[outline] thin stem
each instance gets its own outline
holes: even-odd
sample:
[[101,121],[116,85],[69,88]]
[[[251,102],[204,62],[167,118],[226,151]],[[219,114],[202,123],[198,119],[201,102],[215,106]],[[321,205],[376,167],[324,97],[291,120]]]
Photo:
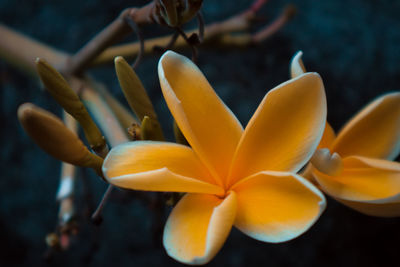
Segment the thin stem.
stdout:
[[79,207],[81,208],[81,212],[84,218],[87,219],[91,218],[94,208],[94,204],[93,195],[89,188],[91,188],[90,183],[88,176],[87,169],[83,168],[80,168],[80,179],[82,187],[82,192],[83,198],[82,196],[82,201],[84,201],[85,205],[84,207]]
[[[177,40],[180,35],[178,31],[175,31],[169,41],[165,46],[154,45],[153,48],[154,51],[165,52],[167,50],[171,49],[173,47]],[[146,52],[145,50],[144,52]]]
[[101,224],[103,220],[103,215],[102,217],[104,207],[106,202],[107,202],[111,195],[114,188],[114,186],[110,184],[104,194],[97,208],[91,217],[92,222],[96,225],[100,225]]
[[199,34],[198,35],[200,43],[202,43],[204,40],[205,23],[204,20],[202,13],[199,11],[196,16],[198,21]]
[[286,23],[292,19],[296,12],[296,8],[292,5],[288,5],[278,17],[269,25],[265,27],[252,36],[253,42],[257,44],[258,43],[260,43],[274,34],[284,26],[286,25]]
[[69,60],[66,67],[68,73],[77,73],[81,72],[84,68],[88,66],[93,59],[105,49],[116,42],[116,40],[129,33],[129,28],[124,21],[122,17],[129,13],[129,10],[124,10],[119,17],[110,24],[98,34],[75,54]]
[[[110,143],[112,147],[122,143],[129,141],[129,140],[125,132],[120,125],[112,112],[104,102],[104,100],[91,88],[93,87],[88,86],[82,92],[82,98],[85,102],[98,122],[100,127],[105,134],[106,138]],[[113,185],[109,185],[105,193],[96,210],[92,216],[92,220],[95,225],[101,224],[102,220],[102,214],[104,207],[108,200],[110,196],[113,189]]]
[[139,52],[135,61],[132,65],[132,68],[135,69],[139,64],[143,56],[144,52],[144,39],[138,26],[136,22],[130,17],[125,17],[125,20],[126,22],[136,34],[138,38],[140,46]]
[[184,31],[179,27],[176,28],[176,29],[181,36],[183,37],[187,44],[191,47],[192,53],[192,61],[195,63],[197,63],[198,56],[198,52],[197,47],[193,44],[192,43]]

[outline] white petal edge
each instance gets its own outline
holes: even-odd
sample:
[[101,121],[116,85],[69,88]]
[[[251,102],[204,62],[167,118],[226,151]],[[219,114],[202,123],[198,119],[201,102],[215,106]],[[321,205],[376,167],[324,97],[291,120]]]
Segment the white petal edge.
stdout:
[[294,78],[299,76],[305,73],[306,71],[302,59],[303,53],[302,51],[298,51],[293,57],[290,64],[290,74],[291,78]]

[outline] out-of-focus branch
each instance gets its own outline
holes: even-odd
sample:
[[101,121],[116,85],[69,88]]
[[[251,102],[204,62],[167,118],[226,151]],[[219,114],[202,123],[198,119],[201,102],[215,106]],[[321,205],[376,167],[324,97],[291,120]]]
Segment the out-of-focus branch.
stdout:
[[[60,183],[56,199],[59,202],[58,224],[60,239],[60,245],[61,249],[66,249],[69,247],[71,235],[75,235],[77,230],[76,225],[73,219],[76,215],[76,211],[74,203],[75,196],[76,166],[63,162],[61,169],[61,174]],[[71,130],[72,132],[77,133],[78,127],[76,120],[74,118],[64,111],[64,122],[67,128]]]
[[81,98],[95,119],[110,145],[113,147],[119,144],[129,141],[126,130],[122,128],[117,119],[111,110],[107,105],[103,99],[87,81],[82,83]]
[[35,67],[35,61],[37,57],[45,58],[52,66],[61,66],[66,60],[68,56],[66,53],[57,50],[37,41],[32,39],[5,26],[0,24],[0,57],[18,69],[25,71],[28,75],[36,76]]
[[[64,250],[68,249],[71,240],[71,236],[77,233],[76,221],[74,219],[76,215],[76,211],[74,203],[75,193],[76,171],[76,166],[62,161],[60,180],[58,191],[56,197],[56,199],[59,204],[58,220],[54,233],[49,233],[46,237],[46,242],[49,248],[46,256],[50,256],[53,249],[59,249]],[[78,129],[76,120],[74,118],[64,111],[64,124],[70,131],[76,134]]]
[[65,226],[74,217],[75,211],[73,204],[74,197],[75,177],[75,171],[76,167],[74,165],[63,162],[61,169],[61,175],[59,189],[57,195],[57,199],[60,203],[59,216],[58,214],[59,222],[59,226]]
[[[60,183],[56,199],[60,202],[59,219],[59,225],[63,226],[67,224],[71,219],[74,215],[75,212],[72,203],[73,205],[75,182],[75,174],[76,168],[74,165],[63,162],[62,164],[61,173]],[[70,115],[64,111],[64,122],[67,128],[73,132],[77,134],[78,128],[76,120]]]
[[294,17],[297,11],[296,7],[294,5],[288,4],[290,5],[286,6],[282,13],[269,25],[265,27],[252,36],[252,41],[255,43],[260,43],[274,34],[279,30],[289,21]]
[[[206,44],[212,42],[214,46],[240,47],[259,43],[265,40],[281,28],[292,18],[295,13],[295,7],[291,5],[285,8],[279,17],[272,23],[268,25],[253,35],[246,32],[253,23],[256,18],[256,13],[266,1],[264,0],[257,0],[249,9],[239,14],[220,22],[216,22],[205,26],[204,43]],[[25,71],[30,74],[35,74],[34,65],[34,61],[36,57],[43,58],[53,66],[59,68],[66,63],[69,55],[31,39],[4,26],[0,25],[0,45],[0,57],[16,67]],[[123,34],[130,31],[122,21],[119,17],[78,52],[69,62],[71,70],[82,64],[95,66],[112,63],[116,56],[122,56],[128,60],[138,55],[140,48],[140,42],[136,42],[127,44],[120,45],[106,49],[110,45],[116,41],[106,43],[103,39],[110,40],[118,39],[114,35],[110,36],[108,32],[115,34],[121,34],[113,28],[124,28]],[[146,45],[143,52],[149,54],[153,52],[155,47],[163,47],[167,46],[173,36],[165,36],[146,40]],[[183,38],[179,37],[175,43],[174,47],[178,49],[188,45]],[[146,9],[140,9],[144,13],[136,13],[143,18],[143,23],[150,23],[149,18],[145,18],[144,14],[149,11],[150,6],[146,6]],[[197,31],[194,30],[185,32],[189,36]],[[82,53],[86,56],[82,59],[77,59]],[[120,16],[129,11],[124,10]]]
[[[276,19],[271,24],[267,25],[254,34],[246,33],[256,19],[256,13],[266,1],[255,1],[255,3],[247,10],[239,14],[220,22],[216,22],[205,26],[205,30],[203,44],[212,43],[213,46],[234,47],[242,47],[260,43],[267,39],[279,30],[285,26],[288,21],[295,15],[296,9],[293,5],[288,5]],[[112,62],[116,56],[121,56],[126,59],[130,59],[136,56],[140,50],[140,42],[134,42],[108,48],[92,61],[92,66],[107,64]],[[146,40],[146,45],[143,53],[148,54],[154,52],[154,47],[167,47],[171,40],[172,35],[159,37]],[[174,44],[174,48],[177,49],[187,46],[187,43],[180,35]],[[184,33],[189,36],[197,31],[191,30]]]
[[147,24],[152,22],[150,15],[154,6],[154,2],[152,2],[141,8],[130,8],[126,9],[110,24],[85,45],[73,56],[69,59],[65,67],[67,72],[74,74],[79,73],[89,65],[93,59],[97,57],[103,50],[120,40],[133,30],[131,28],[127,22],[127,18],[131,19],[137,25]]
[[105,86],[105,85],[94,80],[90,79],[89,80],[90,84],[91,84],[98,94],[103,98],[105,102],[109,107],[112,111],[115,116],[118,120],[124,130],[126,130],[133,125],[138,125],[139,123],[137,119],[133,116],[132,112],[131,112],[116,99],[110,93]]

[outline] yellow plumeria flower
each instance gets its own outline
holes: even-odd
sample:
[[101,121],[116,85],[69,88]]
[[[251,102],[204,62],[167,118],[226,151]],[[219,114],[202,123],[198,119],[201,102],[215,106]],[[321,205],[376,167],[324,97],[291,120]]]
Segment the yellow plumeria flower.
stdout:
[[[368,215],[389,217],[400,216],[400,163],[392,162],[400,152],[400,92],[385,94],[378,98],[365,107],[344,126],[337,136],[327,122],[322,140],[311,162],[313,166],[308,168],[306,172],[310,173],[322,190],[344,204],[356,210]],[[301,58],[302,54],[300,51],[292,60],[291,69],[292,78],[305,72]]]
[[168,254],[178,261],[189,264],[204,264],[210,261],[223,245],[233,225],[246,234],[258,240],[275,243],[290,240],[305,232],[318,218],[324,209],[326,203],[323,194],[307,180],[295,174],[311,157],[321,139],[326,119],[326,102],[323,84],[319,75],[315,73],[307,73],[280,85],[269,92],[263,100],[244,131],[240,123],[216,94],[202,73],[189,59],[170,51],[164,54],[160,60],[158,68],[161,86],[165,99],[172,114],[191,147],[165,142],[137,141],[118,146],[111,150],[104,163],[103,168],[104,175],[109,182],[119,187],[139,190],[183,192],[187,193],[175,206],[167,221],[164,232],[163,242]]

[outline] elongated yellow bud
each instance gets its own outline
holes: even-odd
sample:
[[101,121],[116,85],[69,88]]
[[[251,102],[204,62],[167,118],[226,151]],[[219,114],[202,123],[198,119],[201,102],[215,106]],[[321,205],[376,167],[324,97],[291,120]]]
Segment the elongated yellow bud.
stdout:
[[108,152],[106,143],[104,138],[100,131],[94,122],[83,104],[75,92],[68,84],[61,74],[44,60],[38,58],[36,61],[37,70],[40,77],[47,90],[53,97],[65,110],[68,113],[76,119],[80,124],[84,131],[85,136],[93,150],[100,155],[104,155]]
[[68,163],[83,167],[89,167],[93,168],[101,175],[102,158],[90,152],[84,145],[77,135],[67,128],[60,119],[51,113],[36,106],[30,103],[25,103],[18,108],[18,116],[19,120],[27,134],[33,139],[40,148],[55,158]]
[[163,134],[156,113],[149,97],[141,81],[129,64],[125,60],[123,57],[115,57],[115,66],[116,72],[120,85],[129,105],[136,115],[140,121],[144,120],[145,116],[149,117],[151,124],[151,126],[147,129],[152,131],[151,136],[157,139],[147,139],[150,140],[164,140]]
[[159,126],[159,124],[157,123],[155,123],[155,121],[149,117],[147,116],[146,115],[142,121],[140,131],[141,139],[144,140],[163,141],[164,139],[162,135],[161,137],[158,133],[159,131],[154,128]]
[[133,110],[141,122],[145,116],[149,116],[151,118],[157,118],[154,108],[148,95],[141,81],[129,64],[125,60],[124,58],[119,56],[115,58],[115,68],[119,83],[127,101],[132,110]]

